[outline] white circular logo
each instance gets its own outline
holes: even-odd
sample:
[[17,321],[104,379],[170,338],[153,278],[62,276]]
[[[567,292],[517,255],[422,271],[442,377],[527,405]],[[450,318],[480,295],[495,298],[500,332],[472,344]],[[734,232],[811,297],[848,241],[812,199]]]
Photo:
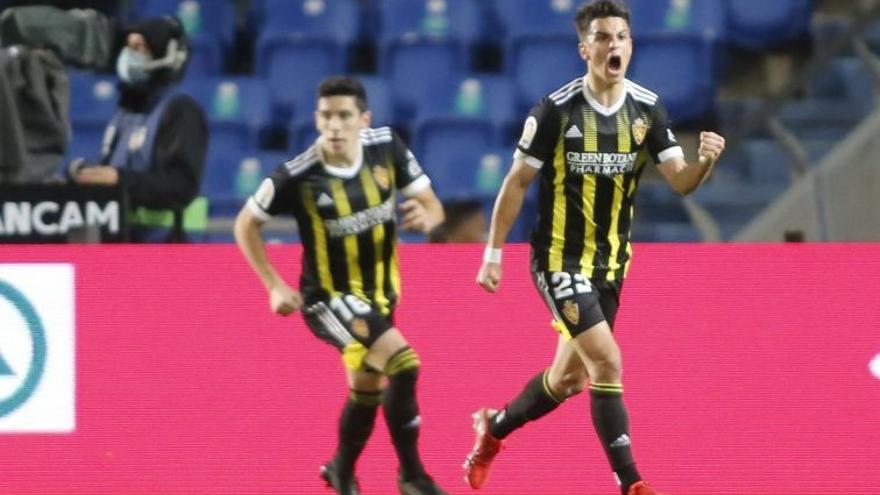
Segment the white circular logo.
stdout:
[[869,362],[869,368],[871,373],[876,379],[880,380],[880,352]]

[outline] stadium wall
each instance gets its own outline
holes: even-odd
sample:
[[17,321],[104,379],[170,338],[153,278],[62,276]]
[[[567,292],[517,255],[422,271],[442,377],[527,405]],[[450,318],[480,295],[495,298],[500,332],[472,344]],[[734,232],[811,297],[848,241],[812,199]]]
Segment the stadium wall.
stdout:
[[[316,468],[332,454],[345,385],[335,351],[311,337],[298,315],[287,318],[270,315],[265,292],[232,245],[200,246],[103,246],[69,247],[0,246],[0,492],[4,494],[325,494]],[[654,485],[676,495],[741,494],[874,494],[880,486],[880,332],[880,244],[799,245],[638,245],[616,330],[624,351],[626,400],[630,409],[634,447],[641,471]],[[499,294],[484,294],[473,282],[481,254],[480,246],[410,245],[401,247],[404,296],[396,320],[424,360],[420,394],[423,423],[421,443],[429,471],[453,494],[474,493],[462,483],[460,465],[472,442],[470,413],[481,405],[501,406],[552,358],[555,341],[547,314],[528,279],[526,246],[505,249],[505,276]],[[587,395],[574,398],[553,414],[513,435],[481,493],[518,495],[588,493],[610,495],[616,491],[590,424]],[[393,493],[396,463],[381,419],[358,469],[364,494]],[[270,255],[290,281],[296,278],[299,246],[271,246]],[[43,355],[42,380],[22,394],[38,353]]]

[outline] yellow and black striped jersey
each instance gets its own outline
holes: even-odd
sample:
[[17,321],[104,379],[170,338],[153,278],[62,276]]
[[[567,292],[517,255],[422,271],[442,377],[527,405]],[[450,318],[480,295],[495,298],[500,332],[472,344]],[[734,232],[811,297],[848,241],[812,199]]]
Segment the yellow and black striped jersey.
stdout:
[[413,195],[430,186],[430,181],[414,156],[398,136],[386,127],[365,130],[361,132],[362,154],[353,167],[339,168],[322,163],[317,144],[298,156],[280,165],[274,173],[265,179],[247,203],[256,216],[264,221],[278,214],[292,214],[297,221],[304,250],[300,286],[307,305],[345,294],[352,294],[375,305],[383,314],[389,314],[394,307],[400,292],[396,224],[396,198],[398,190],[405,196]]
[[585,78],[577,78],[543,99],[529,114],[514,157],[539,170],[538,222],[531,235],[533,270],[581,272],[593,281],[619,281],[625,277],[631,255],[630,236],[637,186],[649,156],[657,163],[683,154],[670,128],[666,111],[654,93],[628,80],[624,82],[624,96],[609,109],[594,100],[586,87]]

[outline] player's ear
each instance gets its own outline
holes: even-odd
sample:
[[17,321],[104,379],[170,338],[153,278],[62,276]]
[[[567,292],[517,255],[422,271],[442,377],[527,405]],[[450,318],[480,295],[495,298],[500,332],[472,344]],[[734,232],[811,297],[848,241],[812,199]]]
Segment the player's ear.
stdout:
[[369,110],[365,110],[362,114],[361,116],[364,127],[369,128],[371,124],[372,116],[371,112]]
[[578,43],[578,52],[582,60],[586,62],[590,61],[589,60],[589,53],[587,45],[584,41],[582,41]]

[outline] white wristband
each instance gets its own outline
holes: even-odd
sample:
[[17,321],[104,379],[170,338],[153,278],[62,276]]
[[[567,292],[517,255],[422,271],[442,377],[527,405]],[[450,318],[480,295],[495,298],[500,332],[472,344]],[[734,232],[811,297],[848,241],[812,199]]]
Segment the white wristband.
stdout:
[[491,246],[487,246],[484,252],[483,260],[484,262],[501,263],[502,255],[502,249],[498,248],[492,248]]

